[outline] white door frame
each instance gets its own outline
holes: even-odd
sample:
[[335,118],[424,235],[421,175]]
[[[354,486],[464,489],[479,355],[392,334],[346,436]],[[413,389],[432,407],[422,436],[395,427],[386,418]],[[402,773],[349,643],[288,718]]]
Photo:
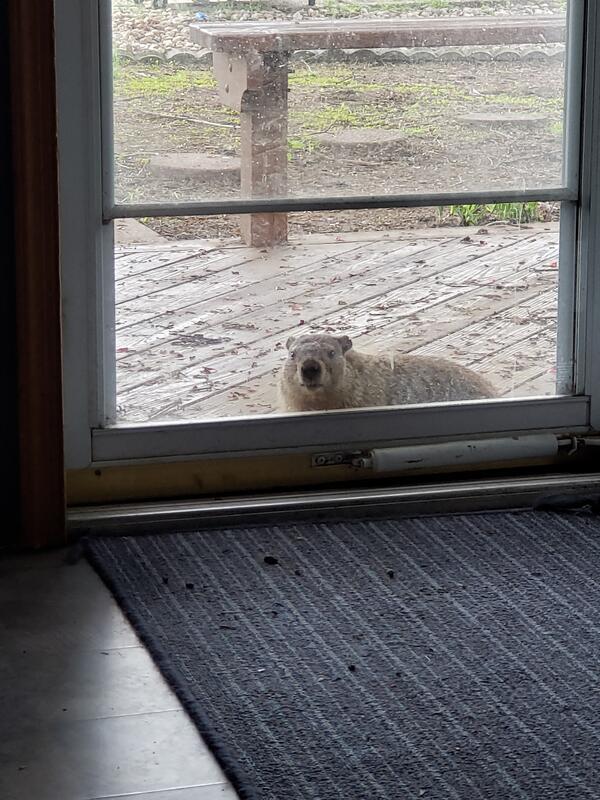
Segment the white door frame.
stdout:
[[[535,193],[536,198],[547,195],[563,200],[559,302],[562,328],[559,344],[559,368],[569,373],[574,351],[575,396],[488,401],[413,407],[210,420],[204,422],[127,425],[112,425],[115,415],[113,218],[148,213],[148,206],[114,207],[112,192],[112,141],[110,83],[109,0],[56,0],[56,26],[65,354],[65,445],[67,469],[83,468],[105,463],[134,463],[140,460],[215,457],[294,452],[334,447],[345,450],[377,445],[512,433],[584,433],[600,426],[600,360],[591,356],[600,350],[600,283],[597,279],[600,211],[600,103],[600,64],[596,44],[600,35],[600,11],[593,0],[570,0],[570,39],[583,41],[583,48],[571,47],[567,76],[568,83],[563,187]],[[382,206],[472,202],[474,198],[525,199],[531,192],[478,193],[444,195],[398,196],[382,200]],[[323,198],[272,202],[271,211],[323,206]],[[207,213],[207,204],[185,205],[185,213]],[[152,213],[182,213],[182,206],[151,208]],[[582,56],[585,67],[583,84],[578,63]],[[332,199],[328,207],[338,207],[344,199]],[[578,307],[577,326],[571,321]],[[223,211],[217,202],[212,212]]]

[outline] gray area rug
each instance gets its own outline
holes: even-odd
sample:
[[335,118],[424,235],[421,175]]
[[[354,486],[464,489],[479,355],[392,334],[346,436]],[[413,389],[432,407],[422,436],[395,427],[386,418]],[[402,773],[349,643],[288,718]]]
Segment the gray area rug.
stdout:
[[430,800],[600,798],[600,522],[592,515],[524,512],[387,521],[304,524],[136,537],[93,539],[87,543],[88,557],[107,582],[242,797],[264,800],[361,800],[419,798]]

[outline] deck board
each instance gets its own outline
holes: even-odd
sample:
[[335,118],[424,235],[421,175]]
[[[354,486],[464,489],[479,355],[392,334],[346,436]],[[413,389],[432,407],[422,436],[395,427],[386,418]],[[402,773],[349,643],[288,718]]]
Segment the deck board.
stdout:
[[274,411],[276,375],[284,355],[288,336],[312,330],[331,331],[352,335],[356,347],[371,352],[390,350],[444,356],[482,371],[505,396],[554,392],[558,226],[550,224],[513,228],[503,225],[478,234],[463,231],[409,231],[391,235],[314,237],[275,248],[267,253],[249,248],[204,242],[120,247],[116,259],[117,397],[120,420],[140,422],[161,419],[186,419],[268,412]]
[[[355,307],[358,313],[371,315],[373,328],[384,321],[376,318],[390,315],[387,309],[406,297],[407,290],[420,299],[422,304],[435,288],[444,300],[468,290],[468,276],[483,274],[489,265],[481,260],[512,242],[503,239],[491,246],[481,246],[474,250],[459,241],[442,242],[437,246],[413,244],[387,252],[378,244],[383,252],[360,254],[360,261],[353,254],[351,263],[333,273],[327,268],[333,264],[319,261],[310,274],[293,262],[273,281],[261,282],[238,291],[238,277],[230,279],[236,288],[221,295],[220,302],[207,303],[208,299],[217,300],[211,287],[201,286],[203,298],[199,305],[205,317],[209,314],[212,319],[201,319],[203,334],[221,340],[228,337],[228,332],[237,331],[238,346],[250,346],[265,339],[263,334],[278,336],[289,328],[290,316],[296,316],[295,325],[302,319],[306,325],[320,319],[320,324],[337,329],[348,326],[349,310]],[[151,299],[152,308],[163,300],[162,308],[171,316],[173,292],[168,290]],[[526,256],[528,249],[537,254],[538,244],[524,241],[518,255]],[[257,309],[248,309],[248,301],[259,297],[262,301]],[[432,284],[425,279],[444,272],[444,276]],[[178,320],[189,307],[185,306],[178,311]],[[190,339],[190,349],[196,351],[194,340]],[[207,351],[203,351],[201,361],[205,364]],[[126,312],[137,311],[128,304]],[[360,328],[347,331],[356,335]],[[149,314],[147,307],[142,313]],[[266,321],[272,325],[259,324]],[[484,275],[483,280],[492,279]]]

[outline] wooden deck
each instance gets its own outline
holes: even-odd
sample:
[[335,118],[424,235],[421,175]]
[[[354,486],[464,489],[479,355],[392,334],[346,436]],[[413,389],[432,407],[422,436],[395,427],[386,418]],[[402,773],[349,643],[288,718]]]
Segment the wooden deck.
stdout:
[[305,237],[265,252],[235,244],[187,241],[119,247],[116,253],[117,392],[119,420],[137,422],[267,413],[274,411],[276,373],[284,355],[287,336],[313,330],[349,334],[358,348],[373,352],[389,350],[444,356],[477,369],[490,378],[507,397],[554,393],[555,363],[558,224],[515,227],[493,225],[483,231],[465,228]]

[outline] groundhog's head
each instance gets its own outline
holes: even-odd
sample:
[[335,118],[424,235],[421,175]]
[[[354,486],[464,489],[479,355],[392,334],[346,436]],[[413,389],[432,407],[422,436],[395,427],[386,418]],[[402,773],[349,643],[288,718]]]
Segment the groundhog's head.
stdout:
[[310,334],[289,338],[286,344],[288,351],[288,357],[284,367],[284,377],[287,383],[300,388],[300,390],[311,394],[315,394],[333,389],[340,384],[344,374],[345,366],[345,354],[352,346],[352,340],[347,336],[338,337],[324,334]]

